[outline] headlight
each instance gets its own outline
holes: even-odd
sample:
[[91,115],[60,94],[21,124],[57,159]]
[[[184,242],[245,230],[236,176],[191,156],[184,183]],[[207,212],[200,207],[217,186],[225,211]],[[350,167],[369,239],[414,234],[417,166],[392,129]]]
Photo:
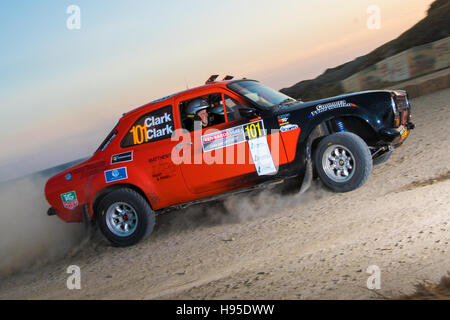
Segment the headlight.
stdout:
[[400,125],[400,119],[398,109],[393,96],[391,96],[391,105],[393,110],[394,116],[394,126],[397,127]]

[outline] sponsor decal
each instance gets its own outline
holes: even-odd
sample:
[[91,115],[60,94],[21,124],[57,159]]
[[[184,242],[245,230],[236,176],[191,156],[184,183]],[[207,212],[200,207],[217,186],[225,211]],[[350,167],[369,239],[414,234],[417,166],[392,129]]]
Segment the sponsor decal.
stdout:
[[290,113],[285,114],[279,115],[278,114],[278,119],[287,118],[290,116]]
[[165,160],[169,158],[170,158],[171,154],[166,154],[162,155],[159,155],[148,159],[148,162],[152,163],[156,161]]
[[278,118],[278,124],[281,126],[289,124],[289,122],[288,122],[290,114],[289,113],[287,114],[279,115]]
[[287,124],[289,125],[285,125],[280,128],[281,133],[282,132],[286,132],[297,129],[298,127],[299,129],[298,125],[294,124]]
[[115,133],[117,132],[113,133],[110,137],[105,143],[102,147],[101,150],[102,151],[104,151],[113,139],[116,137],[117,133]]
[[237,126],[232,128],[226,129],[222,131],[213,132],[213,133],[202,136],[202,143],[203,151],[208,152],[217,149],[222,148],[243,142],[246,140],[242,126]]
[[269,148],[266,134],[262,120],[259,121],[250,123],[243,125],[244,130],[246,134],[247,139],[249,148],[255,167],[256,171],[258,175],[269,175],[278,172],[274,164],[272,156]]
[[111,156],[111,164],[134,161],[133,160],[133,151],[123,153],[114,155]]
[[[202,143],[203,151],[206,152],[244,142],[248,142],[249,149],[258,175],[266,175],[273,174],[277,172],[268,144],[265,127],[262,120],[252,122],[202,136]],[[159,180],[166,178],[164,175],[158,175],[153,177]]]
[[316,106],[316,110],[312,111],[308,117],[309,118],[310,118],[326,111],[332,110],[337,108],[348,107],[355,107],[356,105],[352,103],[349,103],[345,100],[338,100],[340,101],[335,101],[330,103],[324,104],[320,104]]
[[249,139],[248,142],[249,147],[255,167],[256,171],[258,175],[265,175],[276,174],[277,170],[274,164],[273,159],[268,145],[267,136],[260,136],[260,137]]
[[75,209],[79,204],[77,198],[75,191],[69,191],[71,192],[64,193],[60,195],[64,208],[71,210]]
[[203,143],[208,143],[221,139],[227,138],[231,136],[230,130],[225,130],[216,134],[213,134],[206,136],[203,137]]
[[170,138],[174,130],[174,123],[172,110],[172,106],[167,106],[149,113],[138,119],[122,142],[121,146],[126,147],[160,140]]
[[246,124],[234,127],[202,136],[202,143],[203,151],[206,152],[240,143],[245,141],[251,139],[266,135],[263,124],[263,120],[260,120],[255,122],[251,122]]
[[69,172],[67,175],[66,173],[65,179],[68,181],[70,181],[72,177],[72,176]]
[[123,180],[128,178],[127,173],[127,168],[125,167],[120,167],[122,168],[118,168],[110,170],[104,172],[105,178],[106,183],[108,183],[116,181]]

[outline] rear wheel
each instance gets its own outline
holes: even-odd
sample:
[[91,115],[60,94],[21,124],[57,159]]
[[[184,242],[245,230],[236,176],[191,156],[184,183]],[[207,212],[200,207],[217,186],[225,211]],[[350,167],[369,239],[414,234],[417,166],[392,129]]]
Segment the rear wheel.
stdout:
[[104,197],[99,204],[97,214],[97,221],[100,229],[105,237],[112,243],[117,246],[130,246],[148,237],[153,230],[155,223],[155,214],[146,200],[140,194],[133,190],[126,188],[122,188],[113,191]]
[[369,177],[373,167],[371,153],[366,143],[358,135],[348,132],[335,133],[325,137],[319,143],[314,154],[314,163],[317,173],[324,184],[332,190],[336,192],[347,192],[358,188],[364,184]]

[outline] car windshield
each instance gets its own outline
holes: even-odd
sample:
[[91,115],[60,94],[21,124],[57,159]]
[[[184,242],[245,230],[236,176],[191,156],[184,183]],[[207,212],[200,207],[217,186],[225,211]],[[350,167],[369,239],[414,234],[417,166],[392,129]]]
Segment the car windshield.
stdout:
[[261,107],[268,109],[272,108],[274,106],[289,102],[296,100],[282,93],[270,88],[263,85],[255,81],[237,81],[239,82],[234,82],[228,85],[228,88],[252,101]]

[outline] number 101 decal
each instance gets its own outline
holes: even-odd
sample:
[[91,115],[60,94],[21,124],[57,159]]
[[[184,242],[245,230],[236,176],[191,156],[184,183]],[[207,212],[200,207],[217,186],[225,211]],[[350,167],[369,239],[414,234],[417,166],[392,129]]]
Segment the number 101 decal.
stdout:
[[263,125],[263,121],[259,119],[259,121],[243,125],[243,127],[249,148],[255,167],[256,171],[258,175],[269,175],[277,173],[277,169],[275,166],[269,147],[266,135],[266,132]]
[[266,135],[262,120],[259,120],[259,121],[243,125],[244,133],[245,131],[246,140],[249,140],[258,138]]

